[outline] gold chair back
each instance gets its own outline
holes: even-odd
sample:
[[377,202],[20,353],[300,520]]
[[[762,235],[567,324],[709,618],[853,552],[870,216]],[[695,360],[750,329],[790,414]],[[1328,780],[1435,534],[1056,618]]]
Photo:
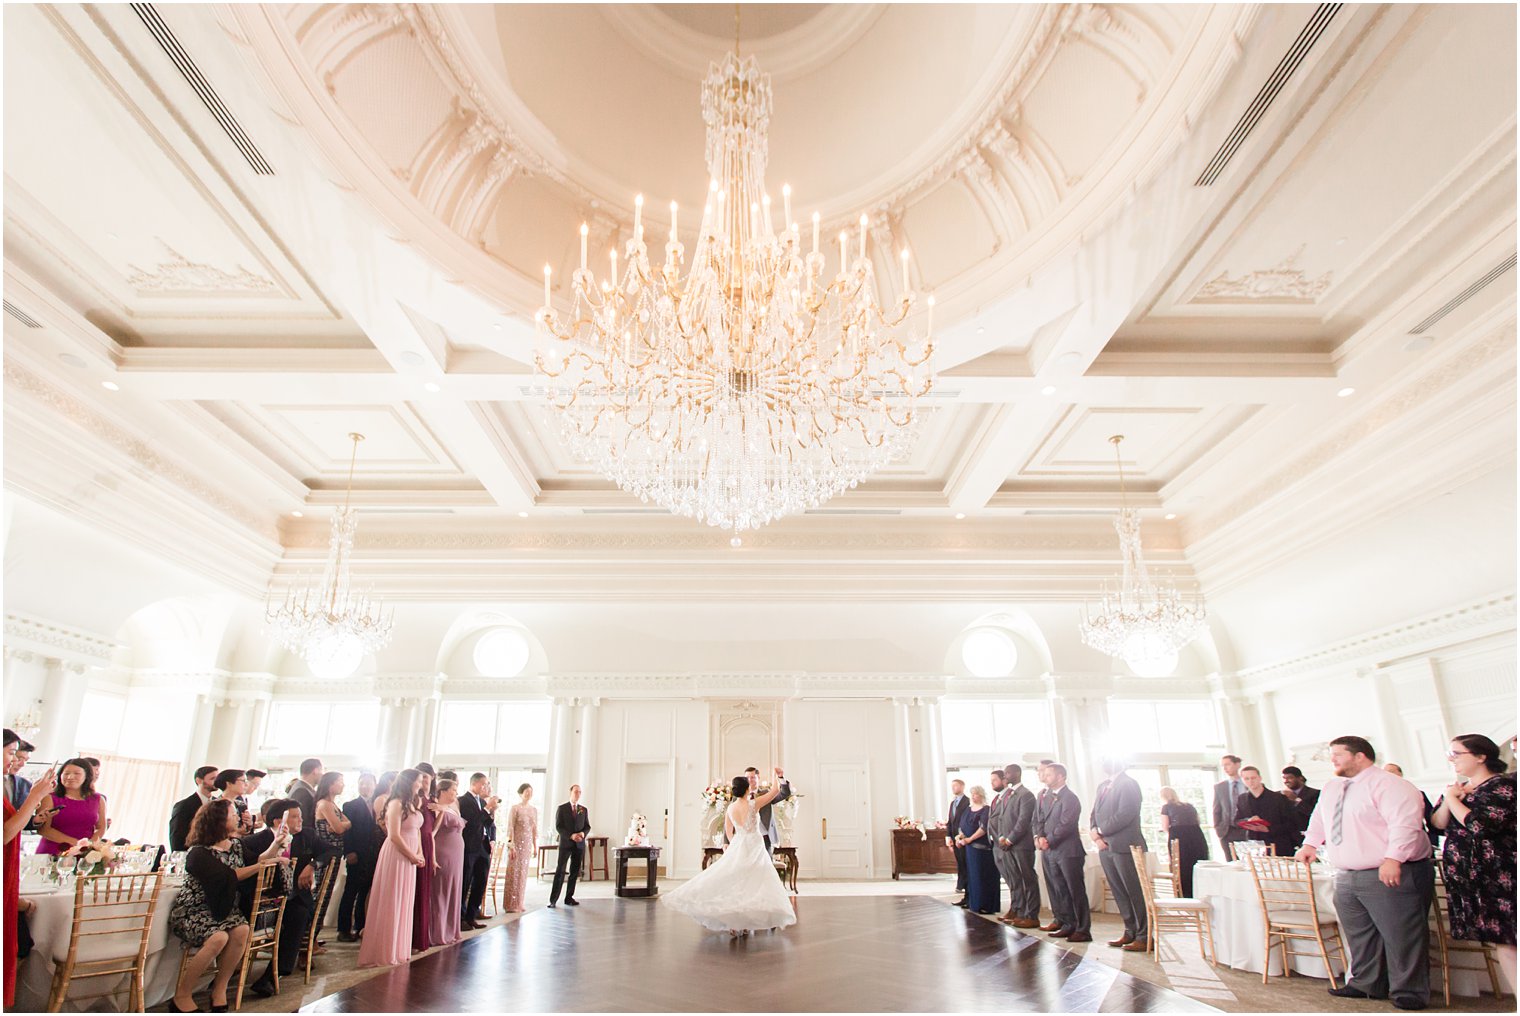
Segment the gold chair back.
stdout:
[[[1180,891],[1173,889],[1171,872],[1152,876],[1149,872],[1145,852],[1137,845],[1131,847],[1131,855],[1139,875],[1147,914],[1148,934],[1148,950],[1158,963],[1161,940],[1168,930],[1195,931],[1198,941],[1200,956],[1206,956],[1212,964],[1216,959],[1208,904],[1202,901],[1179,898]],[[1176,864],[1173,850],[1173,871]]]
[[340,858],[334,857],[323,866],[321,875],[314,886],[314,896],[315,906],[303,948],[305,954],[304,983],[309,983],[321,925],[336,878],[336,874],[340,865]]
[[[1318,956],[1323,962],[1332,987],[1337,987],[1336,974],[1330,958],[1332,951],[1339,958],[1343,971],[1346,967],[1346,956],[1338,925],[1334,919],[1321,916],[1315,891],[1313,867],[1308,863],[1266,852],[1245,854],[1244,859],[1253,876],[1263,917],[1265,945],[1263,969],[1263,984],[1267,982],[1275,938],[1281,947],[1281,957],[1284,976],[1292,976],[1291,957],[1295,955]],[[1290,941],[1313,941],[1316,947],[1313,951],[1290,949]]]
[[499,897],[504,888],[506,880],[506,869],[509,856],[508,846],[503,840],[491,843],[491,854],[489,863],[487,889],[485,898],[490,904],[493,916],[500,911],[502,903]]
[[241,960],[238,987],[233,1009],[240,1009],[251,963],[259,954],[267,954],[271,964],[271,975],[276,993],[279,989],[278,948],[288,890],[294,887],[286,883],[282,864],[270,864],[257,872],[251,912],[248,946]]
[[[143,979],[151,929],[163,882],[160,872],[145,873],[85,875],[77,879],[71,931],[66,950],[54,956],[55,964],[47,1011],[60,1012],[64,1001],[76,1002],[82,999],[115,996],[120,977],[129,976],[129,1010],[143,1012],[145,1007]],[[69,997],[72,981],[109,977],[109,989],[89,995]]]
[[1439,860],[1435,866],[1434,891],[1430,924],[1431,940],[1430,956],[1432,965],[1440,967],[1446,1006],[1451,1005],[1451,975],[1453,954],[1476,954],[1481,956],[1489,978],[1491,989],[1497,999],[1503,993],[1496,952],[1491,944],[1450,938],[1449,898],[1444,878],[1444,865]]

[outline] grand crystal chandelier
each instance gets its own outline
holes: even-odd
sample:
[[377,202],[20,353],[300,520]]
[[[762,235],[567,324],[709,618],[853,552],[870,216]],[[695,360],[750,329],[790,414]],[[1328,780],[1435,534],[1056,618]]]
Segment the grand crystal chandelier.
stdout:
[[932,388],[932,295],[919,333],[905,325],[918,302],[909,282],[909,251],[901,250],[902,290],[890,308],[878,302],[873,264],[867,254],[870,223],[862,214],[857,234],[839,233],[837,271],[828,276],[819,215],[813,214],[810,251],[791,215],[791,187],[783,187],[780,231],[765,180],[772,89],[752,57],[740,61],[737,49],[712,66],[701,89],[710,184],[690,264],[678,236],[678,207],[672,202],[663,264],[652,260],[645,241],[642,194],[635,201],[634,230],[620,261],[616,246],[609,253],[609,274],[599,282],[587,264],[588,225],[581,225],[580,267],[571,276],[571,308],[563,317],[550,305],[550,267],[545,268],[544,306],[537,316],[545,339],[537,357],[539,383],[569,449],[622,488],[685,517],[738,533],[821,504],[905,452],[918,415],[916,401]]
[[1115,592],[1105,587],[1097,611],[1085,607],[1080,627],[1083,643],[1126,662],[1139,676],[1166,676],[1176,671],[1179,651],[1203,631],[1207,610],[1198,596],[1185,599],[1173,584],[1153,582],[1148,573],[1142,551],[1139,513],[1128,506],[1120,447],[1123,435],[1110,437],[1119,465],[1122,507],[1115,522],[1124,566]]
[[265,632],[292,652],[300,654],[318,677],[346,677],[357,669],[365,654],[377,652],[390,643],[394,616],[384,612],[381,604],[351,590],[350,564],[358,512],[350,506],[354,471],[361,434],[349,433],[353,447],[344,506],[333,515],[328,555],[320,586],[307,585],[291,589],[278,607],[266,603]]

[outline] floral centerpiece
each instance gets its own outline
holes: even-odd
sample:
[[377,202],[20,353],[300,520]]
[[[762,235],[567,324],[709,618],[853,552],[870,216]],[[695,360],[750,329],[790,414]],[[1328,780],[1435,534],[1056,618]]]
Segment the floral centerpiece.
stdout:
[[705,788],[701,795],[705,810],[703,815],[702,836],[702,846],[721,846],[723,842],[723,817],[727,806],[732,800],[731,786],[727,783],[715,783]]
[[899,816],[894,819],[896,829],[907,829],[919,832],[922,840],[927,840],[927,825],[923,821],[913,819],[907,816]]
[[701,795],[704,806],[709,808],[724,807],[733,799],[730,785],[726,783],[718,783],[709,786],[703,790]]
[[82,839],[66,852],[64,856],[71,856],[76,858],[75,870],[86,869],[83,873],[90,875],[105,874],[108,865],[114,862],[116,855],[114,845],[104,840],[94,841]]

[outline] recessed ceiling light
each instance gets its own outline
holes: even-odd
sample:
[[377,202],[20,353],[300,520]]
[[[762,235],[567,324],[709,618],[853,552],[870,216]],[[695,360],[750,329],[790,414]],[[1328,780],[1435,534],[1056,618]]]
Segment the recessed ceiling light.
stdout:
[[113,232],[107,232],[105,235],[108,240],[115,241],[119,240],[119,235]]
[[77,368],[82,368],[86,366],[84,359],[73,353],[67,352],[59,354],[58,359],[63,363],[69,366]]
[[304,517],[304,513],[299,510],[295,510],[291,512],[292,517],[300,518]]
[[962,520],[966,518],[965,513],[956,513],[955,518],[958,520]]
[[1177,517],[1177,513],[1168,513],[1164,516],[1166,520],[1175,520]]
[[116,383],[112,381],[107,380],[101,382],[102,387],[109,391],[120,391],[120,386]]
[[493,329],[497,331],[501,331],[503,329],[503,325],[499,322],[493,324]]
[[1414,336],[1402,346],[1404,350],[1410,352],[1417,352],[1425,350],[1434,345],[1435,337],[1427,335]]
[[985,327],[978,327],[976,330],[976,334],[980,335],[984,334],[986,330]]
[[415,351],[408,350],[401,353],[398,358],[403,365],[410,368],[414,368],[422,366],[425,362],[424,357]]
[[425,390],[432,393],[436,393],[441,391],[441,386],[434,382],[427,382],[424,386]]
[[519,518],[527,518],[530,514],[526,511],[520,511],[517,513]]
[[1349,397],[1355,393],[1356,389],[1353,387],[1348,386],[1340,389],[1336,393],[1338,397],[1343,398]]
[[1057,390],[1056,386],[1052,385],[1047,385],[1041,389],[1041,395],[1050,396],[1055,394]]

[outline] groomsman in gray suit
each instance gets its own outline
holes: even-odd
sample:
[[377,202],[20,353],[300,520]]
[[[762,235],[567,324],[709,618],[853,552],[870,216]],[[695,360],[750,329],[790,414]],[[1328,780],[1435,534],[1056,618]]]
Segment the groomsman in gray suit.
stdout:
[[1104,758],[1101,766],[1109,778],[1099,785],[1090,818],[1091,838],[1097,848],[1105,877],[1123,919],[1124,933],[1120,938],[1109,942],[1109,946],[1136,952],[1148,951],[1148,924],[1141,877],[1130,848],[1138,845],[1143,852],[1147,847],[1140,827],[1141,791],[1136,781],[1125,772],[1125,761],[1117,758]]
[[1011,858],[1006,846],[1011,824],[1011,811],[1007,806],[1012,789],[1006,785],[1003,770],[997,769],[990,772],[992,796],[989,803],[990,810],[987,839],[992,845],[992,856],[999,875],[1009,885],[1010,899],[1010,910],[999,919],[1007,921],[1013,916],[1012,898],[1014,883]]
[[1064,938],[1073,943],[1090,942],[1090,911],[1083,870],[1086,853],[1079,834],[1081,801],[1066,784],[1067,773],[1063,765],[1052,762],[1042,767],[1041,778],[1046,788],[1036,805],[1035,842],[1041,852],[1054,919],[1053,923],[1042,928],[1056,938]]
[[1212,819],[1226,862],[1233,859],[1230,843],[1248,839],[1249,833],[1236,825],[1239,797],[1245,790],[1244,782],[1240,778],[1241,758],[1232,754],[1228,754],[1221,757],[1221,766],[1227,778],[1213,786]]
[[[1010,896],[1010,909],[1002,919],[1013,927],[1030,929],[1039,927],[1040,894],[1035,865],[1035,850],[1033,824],[1036,801],[1034,794],[1021,784],[1022,770],[1016,763],[1004,767],[1004,808],[1006,833],[996,840],[995,856],[1009,886]],[[1003,868],[1006,855],[1008,870]]]

